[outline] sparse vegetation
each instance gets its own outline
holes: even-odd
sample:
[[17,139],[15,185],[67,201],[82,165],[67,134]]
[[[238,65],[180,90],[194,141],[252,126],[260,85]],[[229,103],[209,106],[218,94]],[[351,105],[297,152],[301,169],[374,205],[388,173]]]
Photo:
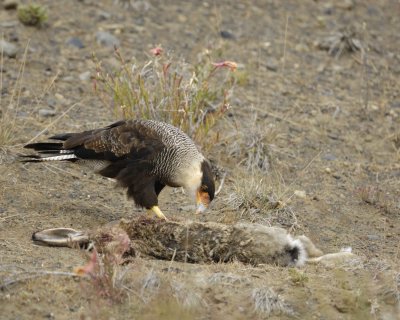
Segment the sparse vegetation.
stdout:
[[290,306],[276,293],[270,288],[264,287],[260,287],[262,288],[257,288],[253,289],[252,293],[252,297],[254,301],[254,308],[257,312],[266,316],[277,315],[292,315],[293,312]]
[[21,93],[22,89],[22,79],[24,74],[26,59],[27,50],[28,46],[27,46],[24,53],[22,60],[19,66],[18,75],[15,82],[14,86],[11,90],[9,97],[7,101],[5,101],[2,94],[3,86],[4,60],[3,52],[0,52],[0,147],[4,147],[9,145],[13,142],[15,138],[16,122],[16,116],[18,111],[20,100]]
[[246,177],[235,177],[234,191],[227,196],[226,203],[234,210],[239,211],[241,215],[245,214],[249,216],[253,216],[259,213],[266,213],[268,210],[281,208],[283,204],[273,192],[273,185],[268,183],[268,177],[261,177],[255,173]]
[[400,203],[395,202],[399,199],[395,196],[390,196],[389,194],[385,194],[379,187],[371,185],[366,185],[356,189],[356,193],[361,199],[365,203],[374,206],[379,209],[388,214],[396,215],[400,213]]
[[307,275],[303,272],[301,272],[294,268],[293,268],[288,269],[288,270],[292,283],[297,286],[305,286],[309,279]]
[[240,128],[232,128],[232,135],[225,137],[224,147],[230,158],[234,158],[236,163],[241,166],[249,172],[253,172],[257,171],[260,174],[265,174],[270,172],[272,159],[271,158],[270,146],[273,145],[277,138],[278,134],[274,124],[264,127],[257,123],[258,113],[256,112],[251,116],[251,120],[244,126]]
[[[126,273],[122,271],[122,265],[124,261],[123,255],[129,248],[130,241],[126,234],[119,234],[121,235],[116,235],[112,242],[110,242],[108,247],[101,255],[94,249],[86,266],[76,268],[75,272],[76,274],[89,277],[89,283],[85,283],[87,291],[101,299],[110,303],[121,303],[127,295],[127,291],[124,288],[124,277]],[[102,234],[103,237],[110,237],[111,235]]]
[[38,4],[30,4],[26,5],[21,5],[18,7],[17,14],[19,21],[25,25],[30,26],[34,26],[39,27],[43,26],[46,21],[47,21],[48,17],[47,9],[43,6]]
[[210,130],[227,112],[230,106],[229,102],[236,80],[230,71],[236,70],[236,64],[230,61],[214,63],[211,52],[207,50],[200,55],[197,64],[191,64],[172,56],[168,56],[161,48],[157,47],[151,50],[152,55],[149,61],[142,63],[135,61],[126,61],[118,50],[114,52],[120,64],[120,68],[114,72],[108,73],[99,61],[95,59],[97,67],[96,90],[106,105],[112,104],[118,117],[153,119],[170,123],[184,131],[198,143],[204,144],[204,139],[208,134]]
[[[399,120],[400,115],[398,33],[396,28],[398,3],[394,1],[291,1],[289,10],[277,0],[236,3],[226,1],[186,2],[170,1],[166,7],[158,1],[107,1],[64,1],[62,6],[48,0],[50,28],[40,32],[19,22],[14,10],[0,10],[0,18],[5,41],[11,42],[22,53],[22,45],[31,39],[31,49],[27,51],[26,72],[21,73],[22,54],[12,58],[5,54],[1,69],[0,102],[0,316],[15,319],[225,319],[311,319],[315,317],[355,319],[397,319],[400,306],[400,249],[398,244],[400,227],[399,170],[400,143]],[[24,150],[17,144],[48,137],[57,132],[73,132],[109,125],[113,120],[112,112],[118,117],[145,117],[176,121],[227,174],[223,188],[204,215],[193,216],[187,195],[165,189],[159,200],[171,218],[232,224],[238,221],[285,227],[295,236],[306,234],[325,253],[337,252],[344,247],[351,247],[356,259],[336,265],[312,264],[294,270],[273,265],[253,267],[238,262],[205,264],[180,263],[174,258],[162,260],[139,256],[122,266],[100,254],[93,276],[78,277],[73,271],[76,266],[85,265],[87,256],[75,250],[39,247],[30,242],[31,232],[52,227],[65,226],[85,230],[122,218],[130,219],[145,213],[126,200],[123,191],[113,188],[113,182],[94,176],[88,171],[65,164],[23,165],[15,160]],[[95,41],[95,35],[100,30],[114,35],[121,43],[121,54]],[[60,121],[39,116],[39,108],[52,108],[60,117]],[[88,78],[79,76],[93,68],[91,55],[94,50],[99,73]],[[162,43],[165,51],[154,50],[144,57],[150,43]],[[224,59],[230,59],[242,63],[234,73]],[[77,37],[85,47],[77,49],[66,42]],[[96,84],[97,94],[91,91],[92,79]],[[346,27],[359,26],[354,32]],[[294,190],[305,192],[298,197]],[[107,107],[97,101],[100,96]],[[209,48],[224,48],[217,52]]]

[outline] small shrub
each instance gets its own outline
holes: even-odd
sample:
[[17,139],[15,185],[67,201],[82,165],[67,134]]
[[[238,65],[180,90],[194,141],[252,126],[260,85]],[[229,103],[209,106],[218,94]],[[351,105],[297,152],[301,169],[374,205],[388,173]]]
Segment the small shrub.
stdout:
[[0,109],[0,147],[8,145],[12,140],[13,136],[13,128],[14,120],[8,112],[4,112]]
[[233,160],[235,164],[240,166],[250,172],[257,172],[261,174],[265,174],[270,173],[274,162],[273,152],[272,152],[276,142],[280,137],[276,126],[272,123],[266,126],[258,122],[259,116],[256,110],[250,108],[250,119],[245,122],[237,124],[231,128],[222,140],[223,148],[224,155]]
[[[22,81],[24,74],[26,59],[27,50],[28,46],[26,48],[20,64],[17,78],[12,88],[9,96],[3,101],[1,93],[0,95],[0,147],[8,146],[14,142],[17,136],[15,133],[17,126],[17,115],[19,107],[21,93],[23,85]],[[3,75],[4,65],[3,54],[4,53],[0,52],[0,93],[3,88],[2,73]]]
[[24,24],[24,25],[41,27],[47,21],[48,17],[46,8],[40,5],[36,4],[30,4],[28,5],[23,5],[18,7],[17,15],[20,22]]
[[[229,100],[236,82],[235,78],[230,71],[236,70],[236,64],[230,61],[225,61],[217,63],[212,63],[212,57],[208,51],[200,56],[197,64],[191,64],[167,55],[161,48],[153,48],[151,54],[150,60],[143,64],[132,61],[125,61],[120,52],[116,49],[115,54],[120,64],[119,69],[112,73],[107,73],[101,63],[95,59],[97,67],[97,75],[95,85],[95,89],[105,104],[113,103],[115,112],[126,119],[137,118],[158,120],[166,122],[178,127],[198,143],[203,144],[204,138],[208,135],[210,130],[226,113],[229,108]],[[221,70],[225,68],[228,72]]]
[[298,270],[294,268],[293,268],[288,269],[288,270],[290,278],[293,284],[297,286],[301,286],[304,287],[305,285],[309,280],[308,276],[303,272],[299,272]]
[[360,187],[355,190],[356,195],[365,203],[373,206],[377,208],[387,214],[394,215],[398,215],[400,211],[400,204],[396,195],[392,195],[392,196],[388,193],[386,193],[378,187],[370,185],[366,185],[361,187]]
[[[85,266],[76,268],[75,273],[89,278],[89,282],[85,288],[88,293],[96,295],[99,298],[111,304],[119,303],[123,302],[127,294],[126,290],[124,288],[124,280],[125,272],[123,272],[121,266],[124,261],[123,254],[128,251],[130,242],[128,237],[125,233],[121,235],[114,235],[114,239],[109,244],[107,248],[101,255],[94,249],[88,262]],[[112,235],[100,235],[111,239]]]

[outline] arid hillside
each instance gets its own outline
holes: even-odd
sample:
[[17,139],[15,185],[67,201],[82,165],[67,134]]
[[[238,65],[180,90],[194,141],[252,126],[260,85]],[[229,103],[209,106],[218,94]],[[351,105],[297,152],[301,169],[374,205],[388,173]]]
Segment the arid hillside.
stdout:
[[[400,20],[400,2],[391,0],[286,1],[270,0],[235,1],[77,0],[61,1],[37,0],[41,25],[27,25],[18,10],[31,1],[1,0],[0,5],[1,59],[0,72],[0,319],[378,319],[393,320],[400,319]],[[120,119],[127,110],[101,81],[101,76],[117,76],[122,56],[129,75],[157,58],[155,48],[162,48],[162,54],[191,84],[201,83],[201,72],[227,61],[233,63],[219,69],[217,81],[209,82],[212,93],[199,105],[219,116],[208,133],[195,138],[196,142],[215,167],[220,191],[207,212],[196,217],[192,201],[178,189],[164,189],[160,197],[160,207],[171,220],[190,220],[231,224],[245,222],[285,228],[292,236],[307,235],[323,253],[337,252],[344,248],[354,253],[354,258],[335,265],[311,264],[296,268],[267,265],[252,266],[240,262],[196,264],[136,257],[121,265],[114,261],[100,260],[103,270],[94,277],[76,276],[77,267],[87,266],[94,258],[89,252],[67,248],[51,248],[32,244],[32,232],[55,227],[67,227],[79,230],[93,230],[109,222],[145,215],[112,181],[69,163],[22,163],[17,159],[26,143],[41,141],[56,133],[80,131],[104,126]],[[225,98],[223,115],[218,113],[221,97]],[[148,92],[151,99],[161,94],[156,89]]]

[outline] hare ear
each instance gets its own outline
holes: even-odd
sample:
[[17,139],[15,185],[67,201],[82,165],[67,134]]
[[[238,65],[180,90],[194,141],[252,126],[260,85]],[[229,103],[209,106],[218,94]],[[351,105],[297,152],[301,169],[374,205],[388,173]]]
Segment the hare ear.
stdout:
[[46,246],[64,247],[79,248],[86,248],[90,247],[90,242],[89,235],[85,232],[80,231],[69,228],[52,228],[41,231],[36,232],[32,234],[32,239],[35,244]]

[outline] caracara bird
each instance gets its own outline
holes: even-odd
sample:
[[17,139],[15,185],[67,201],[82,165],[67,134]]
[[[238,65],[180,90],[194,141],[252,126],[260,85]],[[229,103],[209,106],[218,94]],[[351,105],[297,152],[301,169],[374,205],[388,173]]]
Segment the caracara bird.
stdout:
[[190,138],[179,129],[166,123],[150,120],[128,120],[117,122],[104,128],[76,133],[65,133],[56,135],[49,138],[60,142],[44,142],[28,144],[24,147],[38,152],[34,155],[25,155],[25,162],[62,161],[68,161],[88,165],[102,176],[116,179],[119,185],[127,189],[127,196],[132,198],[137,206],[146,208],[148,213],[153,212],[160,218],[167,219],[158,206],[158,195],[165,186],[176,187],[183,187],[186,193],[193,197],[197,204],[197,213],[203,212],[214,198],[215,186],[210,164],[200,152]]

